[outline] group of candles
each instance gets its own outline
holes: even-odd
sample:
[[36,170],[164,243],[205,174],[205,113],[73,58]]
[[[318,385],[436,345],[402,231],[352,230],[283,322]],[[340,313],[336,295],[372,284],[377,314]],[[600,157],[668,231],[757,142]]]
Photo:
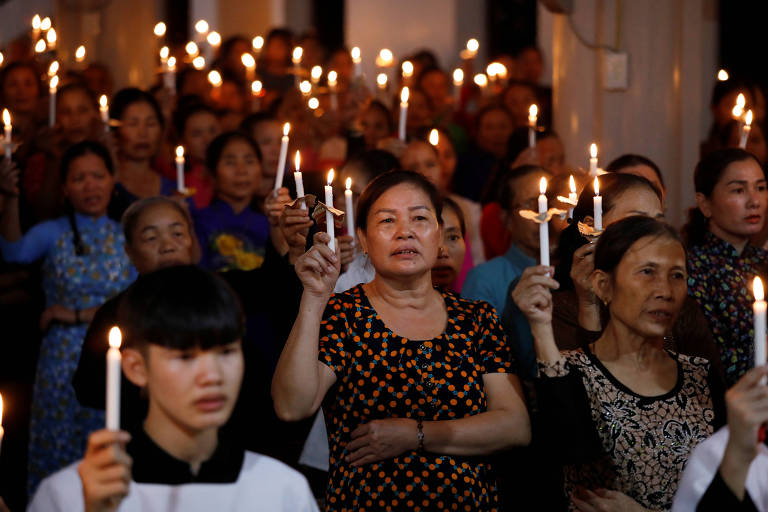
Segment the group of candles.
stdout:
[[736,102],[732,110],[733,117],[738,120],[739,126],[739,147],[745,150],[753,120],[753,113],[751,109],[745,111],[746,103],[745,97],[743,93],[740,93],[737,97]]

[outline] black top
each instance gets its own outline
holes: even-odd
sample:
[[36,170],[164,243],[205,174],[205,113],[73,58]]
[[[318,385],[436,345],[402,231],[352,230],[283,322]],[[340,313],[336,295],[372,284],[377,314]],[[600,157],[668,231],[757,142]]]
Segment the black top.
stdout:
[[704,494],[698,504],[696,510],[698,512],[720,512],[727,510],[730,512],[757,512],[757,508],[746,490],[744,498],[741,502],[726,484],[718,471]]

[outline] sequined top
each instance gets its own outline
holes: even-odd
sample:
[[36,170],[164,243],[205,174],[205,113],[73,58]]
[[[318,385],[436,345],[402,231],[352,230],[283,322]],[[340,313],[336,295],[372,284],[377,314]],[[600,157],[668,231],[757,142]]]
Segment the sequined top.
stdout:
[[754,300],[751,290],[751,282],[768,260],[768,252],[748,244],[740,254],[733,246],[707,231],[704,243],[694,247],[688,253],[688,292],[699,304],[702,311],[707,319],[722,360],[727,386],[731,386],[754,365],[753,318],[752,308]]
[[569,499],[578,488],[596,489],[604,488],[624,493],[645,507],[654,510],[670,510],[680,476],[692,449],[710,436],[722,420],[724,407],[721,392],[709,364],[705,359],[669,353],[677,362],[677,381],[673,389],[663,395],[651,397],[641,396],[622,384],[588,348],[562,352],[562,357],[554,366],[539,361],[539,376],[536,380],[537,413],[534,423],[534,435],[544,439],[553,456],[564,463],[564,492]]
[[326,504],[328,511],[408,510],[413,512],[432,510],[495,511],[499,508],[496,485],[487,457],[471,457],[412,451],[393,458],[353,468],[346,459],[350,434],[360,425],[377,419],[398,418],[422,418],[427,421],[451,420],[486,412],[487,405],[482,378],[484,374],[512,372],[515,364],[494,310],[487,303],[464,300],[449,292],[443,292],[448,319],[444,333],[431,340],[410,340],[395,334],[382,322],[360,285],[331,297],[321,328],[319,360],[335,371],[337,380],[326,396],[323,406],[329,438],[330,468]]

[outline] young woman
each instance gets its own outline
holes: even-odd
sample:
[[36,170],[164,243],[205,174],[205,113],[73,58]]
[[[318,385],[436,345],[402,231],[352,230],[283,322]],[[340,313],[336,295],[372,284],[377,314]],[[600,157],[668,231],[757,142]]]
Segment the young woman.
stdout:
[[574,351],[559,352],[552,328],[552,297],[550,291],[560,285],[549,276],[553,268],[540,266],[527,269],[512,297],[527,317],[533,332],[539,371],[535,383],[538,408],[537,433],[550,456],[564,464],[565,491],[571,510],[605,510],[640,511],[669,509],[683,469],[692,449],[712,434],[724,419],[724,407],[716,376],[708,360],[673,353],[663,348],[663,337],[678,316],[686,296],[685,250],[674,229],[646,216],[631,216],[608,226],[597,243],[591,280],[596,296],[609,309],[610,319],[599,339]]
[[753,366],[754,356],[752,304],[754,300],[751,290],[751,283],[756,275],[766,276],[764,267],[768,253],[750,244],[750,238],[761,231],[765,222],[768,197],[765,175],[754,156],[741,149],[731,148],[716,151],[708,155],[698,164],[694,174],[697,207],[691,210],[689,222],[685,227],[688,249],[688,292],[699,304],[708,322],[721,356],[727,384],[732,385]]
[[135,278],[135,271],[121,247],[124,240],[118,224],[105,216],[114,184],[112,161],[106,148],[96,143],[86,141],[75,145],[65,153],[61,165],[63,192],[69,203],[70,213],[66,216],[36,225],[25,236],[21,233],[18,217],[18,197],[9,197],[0,222],[0,249],[5,260],[13,262],[30,262],[42,260],[43,282],[46,298],[46,308],[40,320],[41,329],[47,331],[43,340],[38,364],[32,408],[29,457],[29,490],[33,491],[43,477],[78,458],[84,449],[88,432],[103,425],[103,414],[80,406],[71,387],[71,382],[87,326],[97,309],[110,297],[125,288]]
[[[192,197],[195,208],[204,208],[208,206],[214,195],[214,186],[213,179],[205,164],[206,151],[211,142],[221,133],[221,125],[217,116],[212,108],[202,103],[194,103],[181,107],[177,112],[175,118],[176,130],[180,137],[180,144],[185,148],[185,185],[195,191]],[[175,176],[175,166],[172,172]]]

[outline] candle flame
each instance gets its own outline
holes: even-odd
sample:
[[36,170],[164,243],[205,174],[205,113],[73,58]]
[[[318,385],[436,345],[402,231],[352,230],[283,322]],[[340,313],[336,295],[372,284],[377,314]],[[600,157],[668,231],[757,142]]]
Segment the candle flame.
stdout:
[[462,69],[458,68],[453,71],[453,79],[454,85],[462,85],[464,78],[464,73]]
[[122,335],[121,331],[118,326],[113,326],[110,330],[108,336],[108,340],[110,348],[115,348],[119,349],[122,342]]
[[199,53],[199,49],[196,43],[192,41],[190,41],[185,45],[185,49],[187,53],[187,54],[191,56],[196,55]]
[[207,36],[206,40],[211,46],[216,47],[220,46],[220,45],[222,41],[221,35],[217,32],[215,31],[211,31]]
[[154,27],[154,32],[155,36],[160,37],[164,36],[166,33],[167,28],[165,23],[163,22],[158,22]]
[[260,51],[262,48],[264,44],[264,38],[261,36],[257,36],[253,38],[252,42],[252,46],[256,51]]
[[352,181],[351,177],[347,177],[345,182],[345,186],[346,190],[351,190]]
[[49,77],[52,77],[56,75],[59,69],[59,62],[55,60],[49,65],[48,72],[47,72]]
[[55,75],[51,79],[49,83],[49,87],[52,92],[55,92],[58,86],[59,81],[59,77]]
[[44,18],[43,18],[40,25],[40,29],[43,31],[47,31],[52,28],[52,23],[50,17],[46,17]]
[[597,177],[597,175],[594,180],[594,191],[596,196],[598,196],[600,195],[599,190],[599,181]]
[[175,152],[177,158],[183,158],[184,154],[184,147],[180,145],[176,147]]
[[82,62],[84,59],[86,55],[86,49],[84,45],[81,45],[76,49],[75,56],[77,62]]
[[198,56],[193,59],[192,63],[194,68],[198,70],[200,70],[204,69],[206,64],[205,59],[203,56]]
[[3,412],[4,406],[2,396],[0,393],[0,428],[2,425]]
[[100,106],[102,109],[106,109],[108,105],[108,101],[107,96],[103,94],[103,95],[100,96],[99,101]]
[[167,63],[169,70],[173,71],[174,69],[175,71],[176,63],[176,58],[172,56],[170,58],[169,56]]
[[576,188],[575,181],[573,175],[571,175],[569,179],[569,184],[570,192],[575,194],[576,192]]
[[337,81],[337,72],[333,70],[328,73],[327,81],[328,79],[328,85],[332,87],[336,85]]
[[545,194],[547,189],[547,181],[545,177],[542,177],[539,184],[540,194]]
[[472,38],[468,40],[466,45],[466,49],[473,53],[478,51],[479,47],[479,43],[477,39],[473,38]]
[[406,85],[401,91],[400,100],[401,98],[401,104],[407,104],[409,99],[409,89]]
[[254,80],[251,84],[251,89],[253,94],[257,95],[261,93],[262,89],[262,82],[258,80]]
[[742,109],[746,106],[745,97],[743,93],[739,93],[737,97],[736,104],[738,106],[742,108]]
[[222,78],[220,73],[216,70],[213,70],[208,73],[208,79],[211,84],[215,87],[219,87],[222,83]]
[[386,74],[385,73],[381,73],[377,75],[377,82],[380,87],[382,87],[386,86],[388,78]]
[[301,161],[300,152],[299,150],[296,151],[295,160],[295,168],[296,172],[299,172],[300,170],[300,165]]
[[169,48],[166,46],[164,46],[160,49],[159,54],[161,59],[163,60],[167,60],[169,56]]
[[485,74],[479,73],[481,74],[476,74],[474,78],[474,83],[480,87],[482,88],[487,86],[488,82],[488,78]]
[[208,32],[209,30],[209,25],[207,21],[203,19],[197,21],[194,27],[196,31],[200,34],[204,34]]
[[385,48],[380,50],[379,55],[380,60],[386,65],[390,63],[393,59],[394,58],[393,54],[390,49]]
[[35,14],[32,19],[32,20],[31,24],[33,29],[38,30],[40,30],[41,26],[41,19],[39,15],[40,14]]
[[498,66],[501,64],[497,62],[492,62],[490,63],[489,63],[486,69],[486,74],[490,77],[495,77],[499,74],[499,70]]
[[46,39],[49,45],[51,45],[55,44],[57,40],[57,36],[56,32],[54,28],[52,28],[47,32],[46,37]]
[[310,93],[312,88],[312,86],[310,82],[305,80],[301,82],[300,81],[299,87],[300,91],[304,94],[306,95]]
[[298,64],[301,62],[303,54],[303,48],[299,46],[298,46],[293,49],[292,56],[292,60],[294,64]]
[[739,118],[743,115],[743,107],[738,106],[740,105],[735,105],[732,110],[732,115],[733,117],[738,119]]
[[532,104],[529,108],[529,117],[534,120],[537,118],[538,112],[538,108],[536,104]]
[[434,128],[430,131],[428,140],[430,144],[436,147],[438,145],[439,141],[439,134],[438,129]]
[[764,301],[764,288],[761,278],[756,276],[753,281],[753,294],[756,301]]
[[751,109],[749,110],[748,110],[745,116],[745,122],[746,126],[751,126],[753,119],[753,113]]
[[589,150],[591,159],[592,158],[596,158],[598,153],[598,149],[596,144],[594,143],[593,142],[590,146],[590,150]]
[[283,136],[288,136],[291,126],[289,122],[285,122],[283,126]]
[[322,67],[318,65],[312,67],[310,74],[311,77],[314,81],[318,81],[322,75],[323,71]]
[[729,79],[729,75],[726,70],[722,69],[720,69],[717,74],[717,79],[720,81],[726,81]]
[[315,110],[319,107],[319,100],[315,97],[313,97],[308,100],[308,105],[310,109]]
[[402,75],[405,77],[410,77],[413,75],[414,69],[412,62],[408,61],[404,61],[401,66],[402,70]]
[[241,55],[241,61],[244,66],[249,70],[255,68],[256,63],[254,58],[251,54],[246,52]]
[[46,49],[46,44],[44,40],[40,39],[36,44],[34,48],[34,49],[36,53],[43,53]]
[[328,173],[327,178],[327,182],[328,186],[331,186],[335,175],[335,172],[333,168],[331,168]]
[[353,60],[353,62],[358,63],[360,60],[361,56],[361,52],[359,47],[353,47],[350,53]]
[[2,117],[4,125],[9,126],[7,125],[11,125],[11,116],[9,110],[6,108],[4,108],[2,113]]
[[2,52],[0,52],[0,67],[4,61],[4,56]]

